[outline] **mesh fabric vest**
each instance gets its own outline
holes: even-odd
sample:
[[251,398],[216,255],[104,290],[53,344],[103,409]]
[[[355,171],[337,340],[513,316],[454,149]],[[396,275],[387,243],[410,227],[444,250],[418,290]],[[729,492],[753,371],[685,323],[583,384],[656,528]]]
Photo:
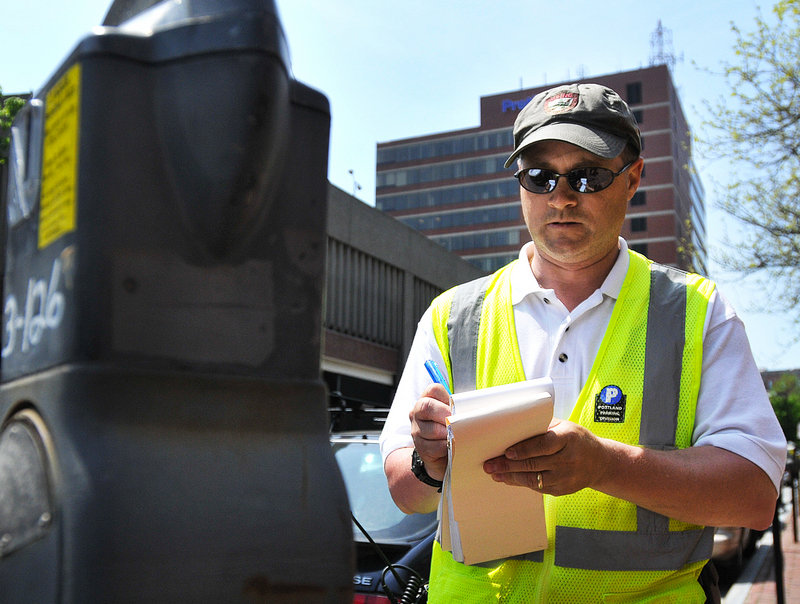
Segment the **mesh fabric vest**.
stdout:
[[[435,542],[431,573],[430,602],[681,602],[704,602],[705,596],[696,578],[712,553],[713,529],[676,521],[589,488],[561,497],[544,495],[549,545],[547,550],[476,566],[461,565]],[[702,335],[708,301],[715,285],[702,277],[656,264],[629,250],[630,265],[595,360],[569,419],[602,437],[638,446],[664,450],[690,447],[702,364]],[[490,276],[445,292],[433,303],[433,329],[455,392],[525,380],[515,329],[510,294],[511,264]]]

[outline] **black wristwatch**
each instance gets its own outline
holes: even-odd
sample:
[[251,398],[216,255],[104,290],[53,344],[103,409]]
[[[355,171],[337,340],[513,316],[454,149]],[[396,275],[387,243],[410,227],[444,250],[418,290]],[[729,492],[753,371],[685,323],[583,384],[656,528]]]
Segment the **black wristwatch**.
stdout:
[[415,448],[412,453],[411,462],[411,469],[416,478],[427,485],[435,487],[441,492],[443,483],[442,481],[432,478],[427,472],[423,461],[419,456]]

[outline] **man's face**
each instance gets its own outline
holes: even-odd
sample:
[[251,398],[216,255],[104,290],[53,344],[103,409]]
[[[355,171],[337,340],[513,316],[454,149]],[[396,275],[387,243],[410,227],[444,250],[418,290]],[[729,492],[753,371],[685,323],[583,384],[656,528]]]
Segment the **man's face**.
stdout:
[[[520,187],[523,216],[537,251],[546,260],[566,268],[583,268],[601,260],[618,247],[618,239],[625,216],[627,204],[639,186],[643,162],[640,158],[615,179],[609,187],[596,193],[584,194],[572,190],[564,177],[559,178],[556,188],[548,194],[534,194]],[[624,165],[622,158],[604,159],[574,145],[560,141],[541,141],[530,148],[521,156],[520,169],[543,168],[564,174],[575,168],[588,167],[605,167],[617,173]]]

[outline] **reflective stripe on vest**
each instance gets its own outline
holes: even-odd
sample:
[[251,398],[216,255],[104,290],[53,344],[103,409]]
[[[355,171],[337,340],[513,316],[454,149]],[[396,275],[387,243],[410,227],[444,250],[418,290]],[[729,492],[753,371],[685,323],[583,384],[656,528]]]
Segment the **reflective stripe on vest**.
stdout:
[[[675,448],[685,333],[687,284],[687,275],[679,270],[653,263],[650,267],[650,290],[645,348],[644,379],[639,444],[648,448],[667,450]],[[676,570],[687,564],[710,558],[713,545],[713,528],[669,532],[669,518],[637,506],[637,531],[599,530],[556,526],[555,562],[556,566],[596,570],[640,571],[647,570]],[[452,301],[447,326],[454,393],[475,389],[476,381],[480,322],[486,291],[492,277],[485,277],[456,288]],[[519,558],[540,561],[542,552],[534,552]]]
[[491,280],[491,275],[464,284],[456,289],[453,298],[447,323],[447,330],[450,349],[450,364],[453,381],[453,393],[476,390],[477,361],[477,354],[481,316],[483,304],[488,286]]

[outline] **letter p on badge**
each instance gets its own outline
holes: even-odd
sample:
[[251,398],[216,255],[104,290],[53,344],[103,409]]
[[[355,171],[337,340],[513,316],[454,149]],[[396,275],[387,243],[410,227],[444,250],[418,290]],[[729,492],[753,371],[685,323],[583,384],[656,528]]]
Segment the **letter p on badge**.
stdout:
[[626,397],[620,388],[615,385],[607,385],[600,390],[595,397],[595,414],[594,421],[604,423],[620,423],[624,422],[625,417]]

